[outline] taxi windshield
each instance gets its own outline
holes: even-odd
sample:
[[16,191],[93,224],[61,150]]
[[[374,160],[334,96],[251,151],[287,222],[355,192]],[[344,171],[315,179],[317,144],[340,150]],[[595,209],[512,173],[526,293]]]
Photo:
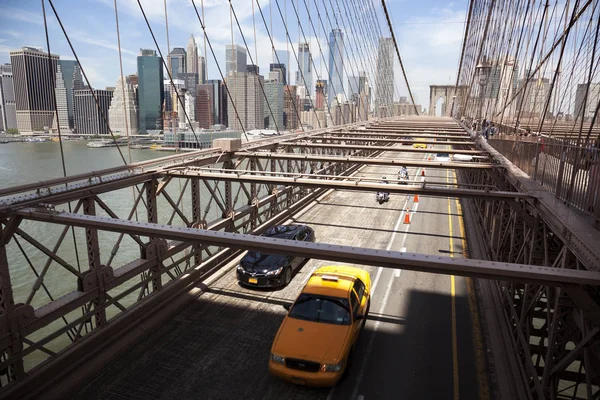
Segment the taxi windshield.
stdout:
[[349,303],[347,299],[335,297],[323,296],[305,293],[300,295],[290,312],[288,316],[292,318],[316,322],[327,323],[339,325],[350,325],[351,321],[350,314]]

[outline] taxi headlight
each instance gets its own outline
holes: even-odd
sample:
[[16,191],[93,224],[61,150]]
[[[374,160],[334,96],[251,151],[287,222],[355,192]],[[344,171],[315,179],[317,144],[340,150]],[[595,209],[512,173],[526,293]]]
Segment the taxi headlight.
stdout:
[[280,274],[283,270],[283,267],[281,267],[275,270],[271,271],[270,271],[266,273],[266,276],[271,276]]
[[322,364],[321,368],[321,372],[340,372],[343,366],[343,362],[339,362],[338,364]]
[[280,364],[284,364],[285,362],[285,357],[277,355],[273,353],[271,353],[271,360],[276,363]]

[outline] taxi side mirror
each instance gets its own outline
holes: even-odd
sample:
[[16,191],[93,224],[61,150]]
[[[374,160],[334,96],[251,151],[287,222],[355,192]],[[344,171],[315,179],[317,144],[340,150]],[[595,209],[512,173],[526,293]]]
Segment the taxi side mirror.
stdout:
[[365,315],[363,314],[359,314],[355,316],[355,321],[358,321],[364,319]]
[[283,304],[283,308],[287,310],[288,312],[291,308],[291,304],[285,303],[287,304]]

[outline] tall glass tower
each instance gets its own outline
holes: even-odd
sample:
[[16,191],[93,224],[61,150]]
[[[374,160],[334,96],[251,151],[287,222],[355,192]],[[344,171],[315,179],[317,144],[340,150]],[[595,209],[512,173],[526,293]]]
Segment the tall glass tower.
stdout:
[[394,85],[394,75],[393,62],[394,48],[393,39],[390,37],[380,37],[379,42],[377,64],[377,75],[376,88],[375,111],[377,115],[380,115],[380,107],[385,107],[390,110],[393,105]]
[[156,51],[142,49],[137,59],[138,77],[139,129],[140,133],[148,133],[148,130],[160,130],[163,128],[162,119],[162,105],[164,100],[163,73],[162,62],[161,58],[156,55]]
[[341,30],[336,28],[331,31],[329,37],[329,74],[328,97],[328,103],[330,104],[335,101],[335,96],[339,94],[344,94],[343,73],[344,54],[343,51],[343,34]]
[[308,43],[299,43],[298,54],[298,71],[296,71],[296,78],[295,82],[296,86],[306,86],[306,91],[307,97],[312,94],[313,85],[312,80],[312,62],[310,50]]

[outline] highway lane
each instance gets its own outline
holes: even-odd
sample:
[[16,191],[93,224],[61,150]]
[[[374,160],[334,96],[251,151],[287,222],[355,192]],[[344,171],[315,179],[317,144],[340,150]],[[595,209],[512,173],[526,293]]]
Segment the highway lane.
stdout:
[[[368,266],[374,285],[370,317],[361,336],[348,377],[332,390],[305,388],[285,383],[268,374],[267,363],[271,343],[285,313],[281,305],[294,299],[314,269],[331,262],[310,259],[298,273],[289,286],[281,290],[257,290],[240,287],[235,279],[234,262],[222,277],[202,287],[205,291],[170,321],[152,333],[80,391],[73,398],[122,399],[150,398],[255,399],[354,399],[478,398],[471,318],[464,279],[406,271],[393,271]],[[447,213],[458,214],[455,200],[423,198],[415,204],[412,196],[392,195],[389,202],[378,205],[374,193],[332,192],[290,222],[312,225],[320,242],[425,253],[462,255],[462,243],[458,216]],[[376,173],[395,179],[398,170],[388,167],[368,166],[358,172],[371,176]],[[404,211],[408,207],[414,211],[410,225],[404,225]],[[454,179],[447,171],[437,170],[435,179]],[[420,158],[420,154],[402,153],[407,159]],[[410,168],[411,178],[420,176],[420,170]]]

